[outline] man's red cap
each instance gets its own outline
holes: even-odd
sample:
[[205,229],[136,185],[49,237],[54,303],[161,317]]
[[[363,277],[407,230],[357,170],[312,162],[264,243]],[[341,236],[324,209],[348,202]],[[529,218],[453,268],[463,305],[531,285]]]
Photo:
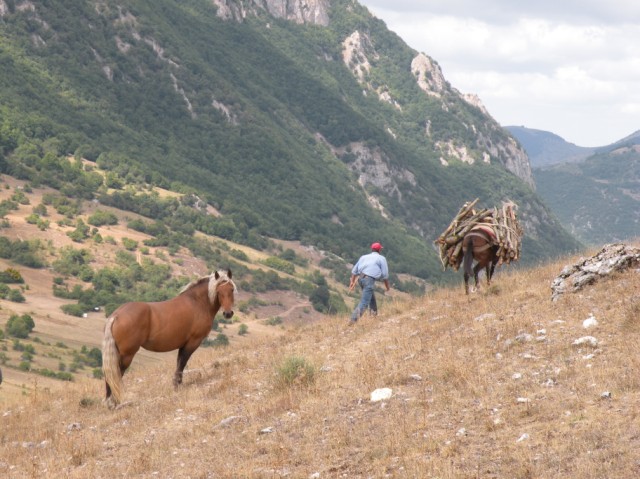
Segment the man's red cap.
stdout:
[[384,248],[383,247],[379,242],[375,242],[371,245],[371,249],[375,251],[379,251]]

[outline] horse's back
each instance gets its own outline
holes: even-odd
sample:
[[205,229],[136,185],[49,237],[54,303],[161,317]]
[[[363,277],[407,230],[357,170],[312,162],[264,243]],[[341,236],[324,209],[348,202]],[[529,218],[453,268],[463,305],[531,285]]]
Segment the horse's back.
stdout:
[[178,349],[184,345],[191,336],[203,337],[210,331],[211,326],[208,315],[196,311],[192,302],[185,297],[179,296],[170,300],[159,302],[132,302],[124,304],[112,314],[117,317],[113,324],[112,333],[121,352],[124,348],[131,350],[136,350],[140,347],[155,352],[164,352]]

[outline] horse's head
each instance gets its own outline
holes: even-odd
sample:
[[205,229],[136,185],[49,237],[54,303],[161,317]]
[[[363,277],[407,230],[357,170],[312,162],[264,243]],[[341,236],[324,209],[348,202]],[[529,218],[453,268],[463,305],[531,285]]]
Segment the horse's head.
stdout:
[[235,283],[232,280],[232,274],[230,269],[225,272],[223,271],[217,271],[214,273],[215,285],[215,294],[222,310],[223,317],[226,319],[230,319],[234,314],[233,308],[234,304],[234,295],[236,291]]

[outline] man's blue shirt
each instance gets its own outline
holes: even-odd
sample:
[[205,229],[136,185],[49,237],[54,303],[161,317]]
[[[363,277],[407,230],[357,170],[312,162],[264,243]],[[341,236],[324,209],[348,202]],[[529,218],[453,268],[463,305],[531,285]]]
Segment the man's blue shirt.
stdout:
[[361,256],[352,269],[352,274],[355,275],[365,274],[378,280],[383,280],[388,279],[388,265],[385,257],[374,251],[369,254]]

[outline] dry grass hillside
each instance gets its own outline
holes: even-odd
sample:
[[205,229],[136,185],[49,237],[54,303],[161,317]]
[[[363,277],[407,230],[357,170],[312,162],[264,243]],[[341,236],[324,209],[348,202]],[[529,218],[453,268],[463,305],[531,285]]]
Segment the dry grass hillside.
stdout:
[[[60,221],[65,218],[49,205],[46,218],[49,222],[47,229],[41,229],[27,220],[35,207],[42,204],[44,194],[58,192],[49,188],[26,188],[28,183],[6,175],[0,175],[0,201],[10,199],[17,192],[25,192],[26,201],[3,217],[8,225],[0,230],[0,234],[12,240],[39,240],[42,245],[41,253],[48,267],[39,269],[24,267],[0,258],[0,271],[16,267],[24,279],[24,285],[12,285],[12,289],[22,289],[26,301],[19,303],[0,298],[0,330],[4,330],[10,315],[30,314],[37,323],[32,337],[20,342],[35,347],[36,351],[30,368],[57,371],[63,366],[68,370],[76,354],[83,348],[100,348],[105,320],[104,311],[88,312],[84,319],[68,315],[61,310],[61,306],[77,302],[53,296],[52,289],[57,274],[50,265],[60,256],[61,249],[70,247],[89,250],[91,254],[91,267],[95,270],[114,265],[117,251],[122,250],[123,239],[127,238],[141,243],[150,236],[127,227],[127,220],[144,217],[92,202],[84,202],[80,218],[87,222],[90,215],[99,209],[111,212],[119,218],[119,224],[101,226],[97,228],[102,236],[114,240],[97,245],[90,241],[79,243],[73,241],[67,234],[75,228]],[[252,306],[245,311],[236,311],[236,323],[222,326],[231,343],[246,341],[237,333],[241,324],[245,324],[253,336],[278,336],[290,324],[316,321],[324,317],[312,308],[308,298],[291,291],[273,291],[267,294],[259,293],[253,294],[240,290],[235,303],[239,305],[253,300]],[[62,387],[61,381],[22,371],[17,367],[21,361],[21,351],[16,351],[11,338],[0,339],[0,365],[3,369],[3,383],[0,387],[0,407],[7,407],[31,394],[35,387],[53,389]],[[174,276],[184,278],[185,285],[193,278],[211,273],[204,261],[192,255],[184,248],[175,253],[161,247],[147,247],[144,254],[136,250],[137,261],[149,260],[157,264],[169,264]],[[245,252],[250,261],[234,260],[252,269],[271,269],[260,262],[271,254],[217,238],[210,237],[209,242]],[[329,272],[317,266],[319,252],[292,242],[280,242],[282,247],[293,249],[302,257],[309,258],[309,267],[299,274],[309,274],[314,269],[320,270],[332,285],[346,292],[346,285],[337,285],[329,276]],[[140,366],[162,362],[167,355],[174,362],[174,354],[149,354],[143,351],[139,354],[136,362]],[[85,289],[87,285],[72,277],[66,279],[70,288],[79,283]],[[92,369],[85,368],[73,374],[92,377]],[[266,323],[275,317],[283,322],[275,327]],[[161,196],[176,195],[172,192],[155,188]],[[211,340],[217,333],[211,332]]]
[[[640,476],[640,425],[638,418],[640,387],[638,344],[640,337],[640,276],[635,269],[618,274],[577,293],[563,295],[556,303],[550,301],[550,283],[563,267],[576,257],[527,270],[499,269],[492,287],[465,298],[461,285],[436,290],[417,300],[387,302],[378,317],[365,317],[351,328],[345,315],[286,330],[279,335],[252,334],[224,349],[198,349],[187,367],[184,384],[175,391],[171,385],[173,357],[141,365],[125,375],[125,405],[110,411],[101,403],[103,387],[99,381],[87,379],[47,389],[36,386],[33,393],[0,411],[0,476],[9,477],[111,478],[116,477],[209,478],[426,478],[627,478]],[[391,397],[372,402],[372,391],[389,387]],[[598,345],[573,345],[576,340],[588,335],[597,339]],[[582,322],[593,314],[598,325],[586,331]]]

